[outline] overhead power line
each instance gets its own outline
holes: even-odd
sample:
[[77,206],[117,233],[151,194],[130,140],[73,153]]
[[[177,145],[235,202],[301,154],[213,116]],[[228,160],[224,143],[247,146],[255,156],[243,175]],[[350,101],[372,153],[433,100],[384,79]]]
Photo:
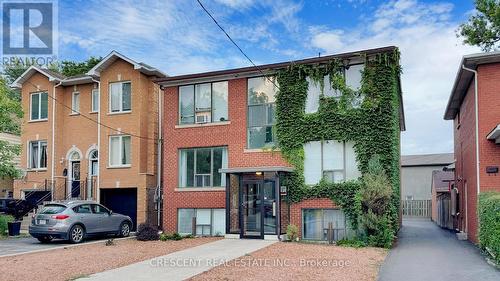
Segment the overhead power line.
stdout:
[[[121,130],[118,129],[103,123],[99,121],[95,120],[79,111],[73,110],[73,109],[49,94],[47,90],[47,96],[55,101],[72,112],[74,112],[78,114],[88,120],[97,124],[98,125],[114,131],[119,132],[122,134],[141,139],[151,140],[156,142],[157,140],[158,139],[141,136],[133,133],[132,133]],[[34,84],[28,81],[27,83],[31,84],[34,88],[38,89],[37,85]],[[99,110],[101,110],[100,107]]]
[[264,73],[260,67],[253,62],[253,61],[242,49],[232,38],[213,16],[205,7],[201,2],[200,0],[196,0],[200,6],[204,11],[213,21],[218,27],[226,36],[231,42],[250,63],[255,67],[256,67],[259,72],[269,81],[277,88],[280,89],[278,85]]

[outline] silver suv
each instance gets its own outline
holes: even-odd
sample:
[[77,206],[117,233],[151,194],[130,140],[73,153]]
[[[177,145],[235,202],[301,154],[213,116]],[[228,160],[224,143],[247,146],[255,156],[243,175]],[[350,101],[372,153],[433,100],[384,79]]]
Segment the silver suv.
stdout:
[[80,243],[87,237],[91,236],[113,234],[123,237],[129,236],[132,226],[132,221],[130,217],[123,215],[114,213],[105,207],[93,201],[56,201],[45,204],[41,211],[33,217],[29,230],[29,234],[43,243],[47,243],[56,238],[68,240],[73,243]]

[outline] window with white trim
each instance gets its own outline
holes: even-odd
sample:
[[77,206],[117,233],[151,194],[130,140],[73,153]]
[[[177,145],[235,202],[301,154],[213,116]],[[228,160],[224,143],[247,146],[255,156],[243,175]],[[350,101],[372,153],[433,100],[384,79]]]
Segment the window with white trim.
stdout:
[[359,178],[361,175],[357,165],[353,142],[342,142],[331,140],[327,141],[317,141],[309,142],[304,145],[304,171],[305,183],[310,185],[317,184],[323,178],[328,181],[336,183]]
[[91,112],[98,112],[99,110],[99,89],[93,89],[91,95]]
[[116,82],[110,83],[109,91],[110,95],[109,109],[111,113],[130,112],[131,110],[131,84],[130,80],[125,82]]
[[226,223],[225,222],[225,209],[178,209],[178,233],[184,235],[193,234],[193,218],[197,218],[196,219],[195,231],[197,236],[220,236],[225,234]]
[[45,141],[32,141],[30,142],[29,143],[28,158],[29,164],[28,162],[28,167],[31,169],[46,169],[47,167],[47,142]]
[[[306,81],[308,82],[308,88],[305,109],[305,113],[313,113],[318,111],[319,105],[319,101],[321,96],[340,98],[341,93],[338,89],[333,89],[331,83],[330,79],[330,75],[325,75],[323,82],[323,89],[320,82],[315,81],[309,77],[306,77]],[[361,87],[362,73],[364,69],[364,64],[353,64],[343,70],[343,76],[345,80],[346,86],[350,87],[353,90],[358,92]],[[359,106],[363,100],[359,97],[356,97],[356,98],[353,102],[353,106]]]
[[256,149],[273,146],[276,140],[275,132],[274,132],[273,127],[276,121],[275,116],[276,107],[275,102],[275,96],[278,91],[276,77],[256,77],[248,79],[248,91],[247,138],[247,147],[250,149]]
[[228,120],[228,81],[222,81],[218,82],[181,86],[179,88],[179,124],[209,123],[210,122],[222,122]]
[[80,110],[80,93],[78,92],[73,92],[72,95],[72,114],[78,114]]
[[224,174],[220,173],[218,169],[227,168],[227,147],[210,147],[208,148],[184,149],[180,149],[179,157],[179,187],[225,187],[225,178]]
[[109,136],[109,167],[126,167],[130,166],[131,162],[131,136],[127,135],[118,135],[114,136]]
[[30,119],[31,121],[42,120],[47,120],[48,114],[48,93],[46,92],[41,92],[37,93],[32,93],[30,96]]

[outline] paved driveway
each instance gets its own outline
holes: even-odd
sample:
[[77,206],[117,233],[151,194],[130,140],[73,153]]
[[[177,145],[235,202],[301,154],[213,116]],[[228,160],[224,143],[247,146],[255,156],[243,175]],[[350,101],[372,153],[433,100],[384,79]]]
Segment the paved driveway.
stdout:
[[500,271],[489,265],[481,255],[478,249],[469,242],[457,240],[454,233],[442,229],[431,221],[426,219],[405,219],[399,237],[397,246],[390,251],[379,273],[379,281],[386,281],[399,280],[410,281],[432,280],[435,281],[463,281],[476,280],[487,281],[500,280]]
[[[4,239],[0,240],[0,257],[2,257],[10,255],[50,249],[62,247],[74,246],[67,241],[59,240],[54,240],[49,243],[45,244],[40,243],[37,239],[30,237],[25,238],[12,238]],[[97,239],[87,240],[83,243],[89,243],[101,240],[107,239],[109,238],[102,238],[98,240]]]

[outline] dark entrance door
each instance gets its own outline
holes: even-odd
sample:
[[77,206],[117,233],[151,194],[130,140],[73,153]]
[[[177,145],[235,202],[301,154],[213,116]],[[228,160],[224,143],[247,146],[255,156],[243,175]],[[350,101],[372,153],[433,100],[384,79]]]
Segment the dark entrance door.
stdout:
[[71,162],[72,167],[71,172],[71,197],[74,198],[79,198],[80,196],[81,183],[80,178],[80,161],[73,161],[75,162]]
[[263,239],[265,234],[276,234],[276,192],[275,181],[271,180],[243,180],[240,192],[240,215],[241,229],[240,238],[248,238]]

